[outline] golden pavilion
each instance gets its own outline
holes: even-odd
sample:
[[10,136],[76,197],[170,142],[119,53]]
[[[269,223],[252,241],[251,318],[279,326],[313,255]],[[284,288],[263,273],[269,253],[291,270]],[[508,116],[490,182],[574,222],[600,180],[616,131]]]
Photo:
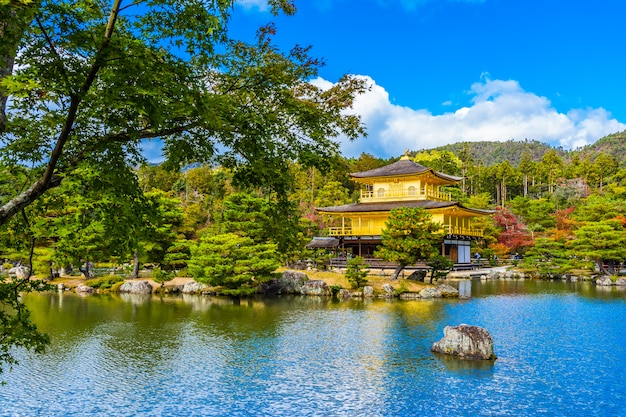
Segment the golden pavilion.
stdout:
[[403,207],[417,207],[425,209],[431,214],[433,222],[440,223],[444,233],[442,244],[442,254],[448,257],[458,265],[471,264],[470,245],[471,240],[482,238],[483,230],[474,227],[473,220],[478,217],[491,214],[492,211],[468,208],[451,200],[451,194],[443,191],[441,187],[458,184],[463,178],[442,173],[415,163],[406,153],[400,160],[389,165],[368,171],[349,174],[352,179],[362,185],[360,201],[354,204],[316,208],[317,212],[335,219],[336,226],[328,228],[328,238],[314,239],[308,246],[313,247],[339,248],[343,254],[373,258],[374,251],[381,242],[381,233],[392,209]]

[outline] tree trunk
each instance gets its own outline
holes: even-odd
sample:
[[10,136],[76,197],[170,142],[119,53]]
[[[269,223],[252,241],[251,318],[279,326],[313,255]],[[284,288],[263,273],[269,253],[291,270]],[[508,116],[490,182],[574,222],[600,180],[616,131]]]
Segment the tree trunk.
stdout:
[[138,252],[135,252],[134,255],[134,261],[133,270],[130,278],[134,279],[138,278],[139,272],[139,256]]
[[526,174],[524,174],[523,179],[523,196],[526,197],[527,197],[528,193],[528,175]]
[[406,265],[398,265],[394,271],[390,279],[393,280],[397,280],[399,276],[399,275],[403,270],[405,266]]
[[86,261],[80,268],[79,266],[79,271],[84,274],[85,279],[91,279],[95,277],[95,272],[94,274],[93,268],[94,266],[92,262],[88,261]]

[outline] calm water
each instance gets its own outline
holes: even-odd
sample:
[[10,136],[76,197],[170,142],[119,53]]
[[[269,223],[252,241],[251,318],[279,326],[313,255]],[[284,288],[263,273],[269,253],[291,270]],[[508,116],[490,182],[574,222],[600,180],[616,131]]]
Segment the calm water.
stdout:
[[[53,343],[45,356],[19,352],[20,365],[0,376],[8,384],[0,388],[0,415],[18,416],[117,415],[140,416],[470,416],[478,415],[501,416],[626,416],[626,292],[600,291],[591,285],[544,282],[473,282],[471,300],[435,301],[342,301],[294,297],[237,301],[228,298],[186,297],[78,296],[72,293],[29,295],[27,301],[40,328],[51,335]],[[483,326],[492,333],[498,360],[493,364],[441,359],[430,353],[430,345],[443,336],[443,326],[463,323]],[[469,281],[460,283],[463,291],[469,291]]]

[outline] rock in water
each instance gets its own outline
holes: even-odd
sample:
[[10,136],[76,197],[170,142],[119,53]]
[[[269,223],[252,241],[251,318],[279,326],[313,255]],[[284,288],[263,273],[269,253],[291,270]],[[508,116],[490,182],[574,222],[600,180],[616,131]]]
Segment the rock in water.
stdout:
[[324,281],[320,280],[311,280],[304,283],[301,288],[301,295],[322,296],[326,296],[330,295],[330,289]]
[[125,293],[138,294],[149,294],[152,292],[152,288],[151,284],[146,281],[128,281],[124,283],[119,287],[119,292]]
[[434,352],[451,355],[466,359],[487,360],[492,360],[496,359],[493,347],[493,339],[486,329],[476,326],[462,324],[458,326],[446,326],[444,329],[444,337],[440,340],[434,343],[430,351]]

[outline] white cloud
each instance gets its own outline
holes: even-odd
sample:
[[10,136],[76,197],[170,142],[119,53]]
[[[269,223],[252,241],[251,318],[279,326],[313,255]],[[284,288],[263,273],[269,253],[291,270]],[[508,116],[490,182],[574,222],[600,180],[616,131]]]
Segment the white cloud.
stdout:
[[268,9],[268,4],[267,0],[237,0],[236,3],[242,7],[247,10],[251,10],[256,9],[260,11],[267,11]]
[[[594,142],[605,135],[626,129],[626,125],[611,117],[610,113],[603,109],[573,109],[565,114],[557,111],[547,98],[523,90],[516,80],[490,80],[487,75],[469,89],[471,106],[436,115],[425,109],[413,109],[392,104],[387,91],[369,77],[360,75],[371,85],[371,90],[355,100],[354,111],[360,115],[368,130],[368,137],[352,142],[340,138],[342,153],[346,156],[358,156],[362,151],[381,157],[399,156],[407,149],[415,150],[432,148],[461,141],[500,141],[532,139],[569,149],[574,149]],[[316,80],[317,85],[323,86],[328,81]]]

